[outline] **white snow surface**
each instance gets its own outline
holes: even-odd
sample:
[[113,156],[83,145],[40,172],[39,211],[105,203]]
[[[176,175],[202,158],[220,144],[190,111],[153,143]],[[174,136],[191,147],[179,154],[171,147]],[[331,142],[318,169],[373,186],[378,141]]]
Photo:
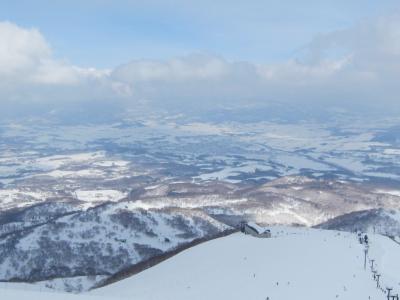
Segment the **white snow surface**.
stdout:
[[[26,300],[24,299],[30,300],[34,299],[47,300],[105,300],[112,299],[109,297],[105,297],[82,295],[71,294],[65,293],[61,293],[53,292],[48,290],[44,291],[40,290],[32,290],[25,284],[8,284],[6,288],[5,284],[0,286],[0,291],[1,299],[12,300]],[[24,288],[21,289],[21,285],[24,285]]]
[[[385,299],[385,295],[376,288],[369,269],[363,270],[363,246],[359,244],[355,235],[349,233],[308,229],[297,229],[281,227],[272,227],[273,239],[260,239],[238,233],[197,246],[135,276],[106,287],[92,291],[91,294],[143,300],[158,299],[174,300],[199,299],[268,299],[305,299],[309,300],[332,299]],[[386,264],[400,256],[399,245],[384,237],[372,238],[371,253],[376,254],[377,264],[382,266],[382,283],[388,280],[391,285],[400,281],[395,266],[389,268]]]
[[127,194],[123,192],[116,190],[77,190],[76,192],[75,190],[76,198],[82,201],[94,202],[99,201],[116,201],[120,200],[126,196]]
[[387,194],[394,196],[400,197],[400,190],[385,190],[379,189],[381,190],[377,190],[375,191],[376,193]]

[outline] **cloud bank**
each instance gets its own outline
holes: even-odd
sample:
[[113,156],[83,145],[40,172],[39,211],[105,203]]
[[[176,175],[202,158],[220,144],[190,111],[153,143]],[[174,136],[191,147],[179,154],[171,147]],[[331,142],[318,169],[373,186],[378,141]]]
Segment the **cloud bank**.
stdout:
[[71,107],[84,110],[96,106],[95,112],[114,107],[120,109],[133,108],[140,103],[145,103],[150,107],[167,109],[190,108],[212,109],[218,107],[249,105],[263,105],[273,102],[307,105],[324,105],[340,107],[381,107],[383,111],[392,111],[400,107],[398,78],[400,77],[400,16],[396,15],[363,22],[350,28],[317,36],[305,47],[300,56],[291,60],[274,64],[263,64],[248,62],[230,62],[219,56],[199,53],[167,60],[135,60],[110,70],[78,67],[66,61],[54,57],[51,47],[42,34],[36,29],[23,28],[8,22],[0,22],[0,104],[8,115],[40,111],[56,111]]

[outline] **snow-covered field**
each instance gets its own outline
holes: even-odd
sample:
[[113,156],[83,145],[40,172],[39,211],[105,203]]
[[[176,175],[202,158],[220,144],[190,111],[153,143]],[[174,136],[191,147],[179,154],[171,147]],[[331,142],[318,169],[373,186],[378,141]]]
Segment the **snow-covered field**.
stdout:
[[377,193],[386,194],[392,195],[395,196],[400,197],[400,190],[376,190]]
[[44,191],[37,190],[33,191],[21,189],[0,189],[0,210],[4,210],[8,208],[12,208],[16,206],[23,207],[31,205],[35,203],[45,201],[51,194],[51,193]]
[[99,201],[116,201],[120,200],[126,196],[126,193],[124,193],[120,191],[114,190],[77,190],[79,191],[75,191],[76,195],[76,198],[82,201],[94,202]]
[[[355,119],[350,122],[343,120],[337,124],[309,122],[292,123],[261,121],[246,123],[228,121],[224,122],[193,122],[183,117],[179,122],[165,116],[151,118],[148,116],[139,122],[115,124],[72,126],[24,123],[18,124],[0,124],[0,188],[22,188],[28,184],[42,185],[42,180],[51,181],[53,190],[68,190],[72,182],[75,187],[83,190],[92,189],[93,180],[113,181],[114,187],[128,188],[131,176],[150,175],[159,181],[167,179],[204,181],[217,179],[235,183],[239,183],[246,180],[267,181],[289,175],[306,174],[321,177],[334,175],[340,179],[350,179],[362,181],[370,179],[388,179],[399,181],[399,146],[395,143],[380,139],[380,134],[384,133],[400,122],[396,119],[370,123]],[[181,167],[187,170],[183,173]]]

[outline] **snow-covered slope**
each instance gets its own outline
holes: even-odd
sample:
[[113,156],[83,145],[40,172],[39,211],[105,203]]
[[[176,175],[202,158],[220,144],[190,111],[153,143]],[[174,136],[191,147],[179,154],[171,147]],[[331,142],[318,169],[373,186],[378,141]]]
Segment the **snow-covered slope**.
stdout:
[[25,289],[19,289],[16,284],[12,285],[6,286],[0,286],[0,294],[2,299],[13,300],[26,300],[30,299],[51,300],[106,300],[111,299],[108,297],[92,297],[85,295],[79,295],[63,293],[57,293],[49,291],[45,291],[31,290],[29,288]]
[[[368,266],[366,271],[363,267],[364,255],[363,246],[358,243],[356,235],[342,232],[299,228],[297,229],[281,227],[272,229],[273,239],[261,239],[243,235],[239,233],[209,242],[190,249],[165,262],[132,277],[109,286],[94,290],[90,294],[95,295],[119,297],[126,299],[162,299],[167,300],[194,299],[304,299],[308,300],[333,299],[385,299],[385,295],[376,286]],[[388,279],[390,284],[400,281],[395,268],[387,268],[388,262],[385,258],[394,259],[400,257],[400,247],[389,239],[379,236],[372,237],[371,250],[382,274],[382,286]]]
[[229,227],[213,219],[201,211],[180,209],[137,209],[134,202],[128,201],[104,205],[85,211],[73,212],[48,221],[30,226],[25,224],[24,220],[33,214],[27,217],[25,212],[17,217],[22,220],[16,230],[0,236],[0,280],[10,281],[14,280],[32,282],[60,278],[101,275],[110,276],[142,262],[162,255],[166,252],[183,248],[195,240],[212,238],[229,229]]
[[[376,283],[373,279],[369,260],[364,271],[364,245],[359,244],[356,234],[315,229],[280,227],[272,227],[273,237],[269,239],[257,238],[237,233],[193,247],[141,273],[108,286],[93,290],[87,293],[77,295],[49,292],[37,285],[9,283],[0,283],[0,295],[11,300],[27,300],[33,298],[60,300],[118,300],[125,299],[156,300],[207,299],[211,300],[260,299],[278,300],[282,299],[323,300],[338,299],[383,300],[387,297],[381,290],[376,288]],[[375,268],[381,276],[380,281],[383,290],[387,286],[393,287],[392,295],[399,292],[400,246],[388,238],[380,235],[370,235],[369,259],[375,259]]]
[[388,236],[399,237],[400,235],[400,211],[377,209],[370,209],[372,210],[357,211],[334,218],[317,226],[318,228],[336,230],[351,231],[360,230],[364,232],[374,232]]

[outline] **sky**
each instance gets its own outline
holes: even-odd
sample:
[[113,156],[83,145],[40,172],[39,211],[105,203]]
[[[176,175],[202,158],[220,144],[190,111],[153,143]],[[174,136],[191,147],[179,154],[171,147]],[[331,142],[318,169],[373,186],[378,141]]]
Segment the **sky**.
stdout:
[[222,56],[228,59],[258,62],[274,62],[290,59],[303,49],[316,35],[353,26],[363,20],[390,13],[399,7],[398,1],[367,1],[363,0],[347,1],[340,0],[330,1],[257,0],[253,1],[131,1],[126,0],[114,1],[95,0],[81,1],[55,1],[49,0],[25,1],[0,1],[0,20],[9,21],[25,28],[37,28],[48,40],[56,56],[80,66],[104,68],[115,67],[124,62],[141,58],[163,59],[185,55],[195,52],[205,52]]
[[114,1],[98,0],[76,1],[28,1],[0,1],[0,101],[9,113],[21,111],[21,107],[40,110],[45,109],[53,111],[70,106],[86,107],[93,103],[109,106],[134,106],[139,103],[149,103],[154,106],[174,107],[183,105],[189,107],[201,101],[203,106],[263,104],[274,101],[315,104],[328,103],[334,107],[350,103],[354,105],[376,105],[380,103],[386,107],[399,107],[397,76],[400,74],[400,4],[396,1],[341,1],[281,1],[224,1],[132,1],[126,0]]

